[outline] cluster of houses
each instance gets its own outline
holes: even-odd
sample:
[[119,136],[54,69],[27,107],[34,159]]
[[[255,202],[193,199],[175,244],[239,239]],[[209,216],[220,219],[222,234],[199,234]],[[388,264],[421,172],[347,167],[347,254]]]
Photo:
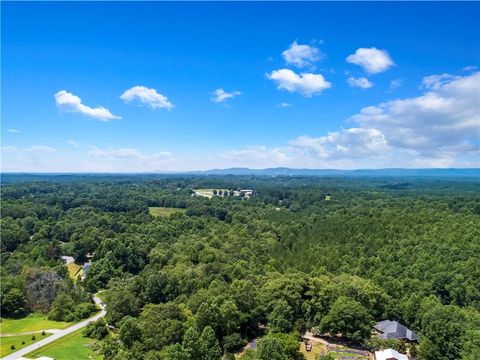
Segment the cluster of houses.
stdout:
[[204,196],[208,197],[215,196],[226,196],[223,194],[228,192],[228,196],[234,196],[246,198],[250,198],[253,194],[253,190],[249,189],[227,190],[222,190],[212,189],[207,191],[203,190],[193,190],[193,192],[192,196]]

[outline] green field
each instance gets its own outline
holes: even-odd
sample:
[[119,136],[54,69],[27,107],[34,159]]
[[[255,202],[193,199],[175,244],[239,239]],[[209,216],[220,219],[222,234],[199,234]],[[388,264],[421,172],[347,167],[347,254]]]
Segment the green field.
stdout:
[[160,207],[149,207],[149,214],[155,217],[164,216],[164,217],[174,213],[182,213],[186,211],[186,209],[182,208],[178,208]]
[[57,360],[69,360],[73,359],[78,360],[82,360],[101,359],[102,357],[95,352],[89,345],[94,343],[94,340],[82,336],[82,330],[79,330],[47,345],[27,355],[27,357],[34,358],[42,356],[46,356],[51,357]]
[[60,322],[48,320],[47,316],[39,313],[31,313],[25,317],[17,319],[5,318],[1,318],[0,329],[0,334],[17,334],[27,332],[38,331],[50,329],[63,329],[73,324],[72,323],[64,322]]
[[[14,336],[5,337],[1,337],[0,340],[1,345],[0,348],[0,357],[3,357],[9,354],[19,350],[51,335],[51,334],[47,333],[46,335],[42,335],[40,331],[39,333],[34,334]],[[36,339],[32,340],[32,335],[35,335]],[[14,350],[11,349],[11,345],[15,346]],[[26,343],[22,345],[22,342]]]

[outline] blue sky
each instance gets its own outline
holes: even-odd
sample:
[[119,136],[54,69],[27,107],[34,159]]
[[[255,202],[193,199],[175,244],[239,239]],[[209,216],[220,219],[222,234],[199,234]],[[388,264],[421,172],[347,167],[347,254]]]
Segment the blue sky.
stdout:
[[478,24],[480,3],[345,3],[247,3],[170,3],[52,2],[48,3],[2,2],[1,126],[3,171],[132,171],[187,170],[246,166],[254,168],[281,166],[300,168],[478,167],[479,151],[480,32]]

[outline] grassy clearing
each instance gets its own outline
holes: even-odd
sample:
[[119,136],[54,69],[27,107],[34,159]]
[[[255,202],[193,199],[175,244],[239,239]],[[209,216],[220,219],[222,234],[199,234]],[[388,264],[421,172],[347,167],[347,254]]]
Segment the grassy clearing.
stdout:
[[313,346],[311,351],[306,351],[306,347],[304,342],[300,342],[300,352],[304,355],[306,360],[315,360],[319,354],[321,354],[325,352],[325,348],[323,344],[319,343],[313,343]]
[[178,208],[160,207],[149,207],[149,212],[151,216],[157,217],[161,216],[165,217],[171,215],[169,214],[178,213],[182,213],[186,211],[186,209],[182,208]]
[[94,342],[94,340],[82,336],[82,329],[73,333],[59,339],[27,355],[27,357],[35,358],[37,357],[44,356],[51,357],[57,360],[69,360],[73,359],[78,360],[92,360],[90,359],[99,360],[103,358],[95,352],[91,346]]
[[26,332],[39,331],[49,329],[63,329],[73,324],[66,322],[60,322],[48,320],[47,316],[39,313],[31,313],[25,317],[17,319],[5,318],[1,318],[0,329],[0,333],[5,334],[17,334]]
[[69,272],[70,278],[75,279],[79,276],[77,275],[81,275],[83,271],[83,266],[75,263],[76,262],[72,262],[73,263],[69,263],[67,266]]
[[[197,196],[201,196],[210,198],[213,197],[213,189],[193,189],[193,190]],[[222,193],[225,191],[230,191],[226,189],[215,189],[218,193],[218,191],[222,191]]]
[[[3,357],[21,349],[47,337],[52,335],[48,333],[43,336],[41,332],[33,334],[16,336],[6,337],[1,337],[0,340],[1,345],[0,346],[0,357]],[[11,350],[11,346],[14,345],[15,349]],[[34,335],[36,339],[32,340],[32,335]],[[22,345],[22,342],[26,343]]]

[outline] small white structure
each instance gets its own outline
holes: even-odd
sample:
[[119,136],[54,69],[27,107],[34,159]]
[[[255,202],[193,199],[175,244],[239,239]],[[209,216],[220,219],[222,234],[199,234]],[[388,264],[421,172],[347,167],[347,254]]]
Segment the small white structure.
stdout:
[[375,360],[408,360],[408,359],[407,355],[403,354],[400,353],[395,350],[391,349],[386,349],[384,350],[375,352]]

